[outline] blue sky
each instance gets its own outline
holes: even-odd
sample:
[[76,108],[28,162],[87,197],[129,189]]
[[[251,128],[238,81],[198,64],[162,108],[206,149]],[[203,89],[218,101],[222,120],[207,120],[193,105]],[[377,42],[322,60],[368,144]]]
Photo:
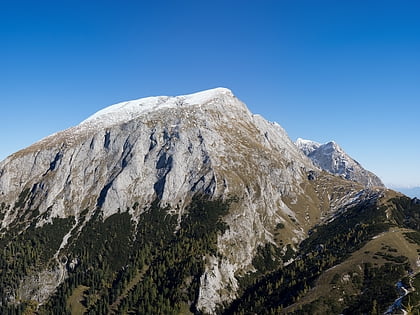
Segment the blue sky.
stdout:
[[365,167],[379,175],[386,184],[398,186],[420,185],[420,164],[419,126],[420,114],[420,1],[302,1],[296,0],[258,1],[76,1],[16,1],[0,1],[0,101],[1,107],[0,140],[0,159],[50,134],[77,124],[99,109],[120,101],[155,95],[178,95],[221,86],[230,88],[254,112],[282,125],[293,140],[300,137],[322,142],[334,140]]

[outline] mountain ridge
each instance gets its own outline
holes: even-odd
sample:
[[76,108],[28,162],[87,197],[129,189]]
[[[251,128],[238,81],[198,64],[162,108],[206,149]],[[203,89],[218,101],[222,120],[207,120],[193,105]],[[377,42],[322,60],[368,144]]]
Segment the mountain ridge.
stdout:
[[220,87],[184,95],[174,96],[161,96],[147,97],[129,101],[121,102],[107,107],[98,111],[80,123],[82,125],[89,123],[95,123],[99,125],[112,126],[110,125],[129,121],[145,114],[167,108],[174,108],[188,106],[201,106],[217,98],[221,98],[225,96],[234,97],[232,91],[226,88]]
[[322,169],[332,174],[335,174],[341,176],[346,179],[356,181],[368,187],[374,187],[376,186],[385,187],[380,178],[371,172],[363,168],[362,165],[347,154],[336,142],[332,141],[322,144],[311,140],[307,140],[300,138],[298,138],[295,143],[300,150],[307,156],[318,166]]

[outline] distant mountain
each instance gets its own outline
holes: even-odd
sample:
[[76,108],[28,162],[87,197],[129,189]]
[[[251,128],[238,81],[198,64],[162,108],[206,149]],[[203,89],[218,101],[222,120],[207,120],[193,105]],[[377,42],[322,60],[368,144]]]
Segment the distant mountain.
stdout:
[[346,153],[338,144],[333,141],[323,144],[318,143],[310,140],[306,140],[299,138],[295,143],[300,150],[307,156],[318,166],[322,169],[336,175],[339,175],[346,179],[358,182],[368,187],[374,187],[376,186],[385,187],[379,177],[363,168],[360,164]]
[[[188,95],[150,97],[121,103],[105,108],[75,127],[56,133],[10,156],[0,163],[0,314],[371,314],[385,313],[402,294],[410,294],[394,310],[399,311],[410,303],[418,305],[416,292],[420,291],[418,252],[420,248],[420,204],[385,187],[376,187],[369,181],[363,185],[323,171],[292,142],[282,127],[254,114],[228,89],[218,88]],[[335,164],[355,167],[333,144],[328,151]]]
[[403,188],[401,187],[391,187],[391,188],[404,194],[412,198],[420,198],[420,187]]

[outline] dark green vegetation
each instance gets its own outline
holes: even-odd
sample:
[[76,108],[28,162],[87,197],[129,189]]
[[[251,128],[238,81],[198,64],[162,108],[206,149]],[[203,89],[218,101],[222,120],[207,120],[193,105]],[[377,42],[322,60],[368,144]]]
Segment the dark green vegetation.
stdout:
[[[228,212],[230,204],[235,201],[209,200],[202,196],[194,198],[182,219],[168,214],[168,209],[161,209],[156,201],[142,213],[136,223],[127,212],[121,212],[104,219],[101,210],[95,210],[91,214],[87,208],[82,212],[77,225],[73,217],[66,219],[55,219],[50,223],[36,228],[36,223],[42,216],[36,211],[31,212],[24,209],[29,201],[28,191],[24,191],[13,207],[21,212],[20,221],[16,220],[11,230],[0,239],[0,314],[31,314],[36,310],[37,314],[175,314],[201,313],[196,309],[200,279],[204,271],[207,257],[217,255],[217,236],[229,228],[222,219]],[[420,276],[411,274],[408,259],[397,249],[386,244],[376,250],[362,249],[372,238],[393,228],[404,228],[405,237],[411,242],[420,245],[420,205],[411,202],[409,198],[402,197],[389,200],[386,204],[378,205],[376,200],[369,200],[342,213],[327,224],[318,226],[311,230],[307,239],[301,243],[295,252],[290,245],[280,248],[273,244],[267,244],[259,248],[253,262],[257,272],[238,277],[240,288],[237,299],[217,313],[224,314],[280,314],[284,313],[303,314],[383,314],[401,294],[395,285],[400,281],[410,292],[401,303],[415,311],[420,310]],[[42,305],[16,296],[20,303],[9,303],[10,292],[15,292],[22,280],[41,270],[57,269],[61,264],[67,271],[67,277],[50,298]],[[307,299],[320,277],[333,267],[345,262],[358,250],[371,259],[359,264],[358,272],[348,273],[343,281],[343,275],[333,270],[329,282],[333,291],[341,291],[343,283],[352,288],[352,294],[345,294],[340,301],[334,292]],[[60,246],[62,239],[73,227],[72,234],[57,260],[53,258]],[[285,226],[280,223],[275,229],[280,236]],[[23,224],[28,228],[22,233],[17,233]],[[6,205],[0,203],[0,209],[5,209]],[[132,208],[140,207],[137,203]]]
[[[181,310],[194,312],[197,299],[200,277],[203,273],[206,261],[202,259],[207,255],[216,255],[217,235],[228,228],[221,219],[227,212],[231,201],[209,200],[197,197],[193,199],[184,218],[178,226],[177,216],[171,216],[155,202],[141,215],[137,224],[127,212],[115,214],[103,220],[101,216],[101,210],[97,210],[79,233],[74,232],[65,251],[60,252],[60,261],[66,265],[68,276],[49,300],[38,308],[38,314],[71,314],[68,301],[74,292],[80,295],[79,309],[90,314],[128,313],[139,314],[178,314]],[[3,299],[0,308],[0,314],[12,314],[31,313],[36,307],[35,301],[23,301],[18,305],[8,304],[6,298],[8,292],[17,288],[20,279],[34,271],[43,263],[58,264],[52,257],[57,250],[64,235],[69,231],[75,220],[57,220],[40,228],[31,227],[23,234],[1,239],[3,251],[0,260],[1,273],[0,280],[1,295]],[[80,225],[85,218],[88,211],[82,212]],[[76,312],[77,299],[72,304],[72,311]]]
[[305,304],[293,312],[295,314],[346,314],[350,315],[357,314],[383,314],[398,296],[398,292],[395,285],[406,273],[407,264],[398,265],[389,263],[379,267],[375,267],[370,263],[364,263],[362,266],[362,275],[352,276],[350,280],[353,286],[360,290],[360,294],[353,296],[346,296],[341,302],[329,296],[324,296],[316,300],[311,303]]
[[[308,238],[301,243],[292,263],[284,267],[280,263],[275,271],[267,273],[260,273],[259,277],[253,276],[251,283],[244,280],[240,297],[223,313],[228,314],[273,314],[284,313],[307,314],[383,314],[399,295],[395,284],[409,273],[410,268],[406,257],[393,255],[393,249],[389,248],[376,254],[387,261],[383,266],[376,266],[371,263],[362,264],[363,273],[348,277],[359,293],[340,300],[328,296],[324,296],[308,303],[302,303],[296,308],[287,308],[305,297],[321,275],[330,268],[344,261],[376,235],[389,230],[390,227],[418,228],[419,222],[420,206],[413,204],[409,198],[401,197],[390,201],[395,208],[392,213],[392,218],[386,218],[386,210],[390,205],[377,206],[376,202],[368,201],[348,210],[328,224],[319,226],[312,230]],[[274,261],[278,258],[278,252],[265,248],[254,262],[259,266],[259,270],[272,270],[272,260],[268,256],[271,252]],[[407,234],[412,239],[420,240],[419,232]],[[339,281],[340,276],[333,277],[333,285]],[[266,262],[264,266],[260,266],[262,262]]]
[[37,228],[34,221],[23,233],[19,234],[15,231],[11,231],[0,239],[0,314],[14,314],[15,310],[19,315],[21,310],[26,308],[26,305],[31,301],[23,301],[23,304],[16,307],[8,305],[6,298],[9,292],[15,292],[21,280],[37,271],[50,267],[53,268],[57,262],[51,259],[59,247],[64,236],[70,228],[74,220],[72,217],[65,219],[53,219],[52,224],[47,224]]

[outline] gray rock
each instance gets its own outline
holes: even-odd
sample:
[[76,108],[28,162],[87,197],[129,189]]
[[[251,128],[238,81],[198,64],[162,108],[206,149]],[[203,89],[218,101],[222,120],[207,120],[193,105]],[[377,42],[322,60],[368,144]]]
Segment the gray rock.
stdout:
[[338,144],[333,141],[323,144],[312,141],[299,138],[295,143],[300,150],[314,162],[318,166],[323,170],[336,175],[342,176],[343,178],[357,182],[367,187],[385,187],[379,177],[363,168],[359,163],[348,155]]

